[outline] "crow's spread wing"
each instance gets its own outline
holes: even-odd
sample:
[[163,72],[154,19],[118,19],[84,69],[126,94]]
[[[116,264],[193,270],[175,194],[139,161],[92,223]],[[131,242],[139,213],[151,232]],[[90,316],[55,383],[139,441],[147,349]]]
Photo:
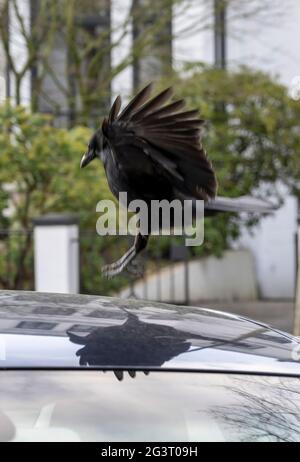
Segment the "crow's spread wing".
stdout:
[[121,100],[118,96],[112,107],[108,119],[104,120],[102,131],[109,144],[111,151],[121,162],[130,164],[130,148],[133,148],[141,154],[140,163],[135,168],[143,174],[143,164],[147,158],[155,165],[159,174],[163,176],[179,190],[196,198],[207,200],[216,196],[217,183],[214,171],[201,144],[200,137],[200,130],[204,121],[198,118],[198,111],[182,111],[185,104],[183,100],[168,103],[173,93],[171,89],[167,89],[155,97],[149,100],[153,85],[148,85],[130,102],[120,114]]

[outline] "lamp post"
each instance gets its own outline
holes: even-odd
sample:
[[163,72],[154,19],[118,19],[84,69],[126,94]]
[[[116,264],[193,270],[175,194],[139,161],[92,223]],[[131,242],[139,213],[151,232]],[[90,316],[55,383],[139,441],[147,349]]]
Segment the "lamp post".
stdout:
[[226,69],[227,51],[227,29],[226,25],[227,1],[225,0],[214,0],[214,17],[215,15],[214,32],[215,65],[217,68]]

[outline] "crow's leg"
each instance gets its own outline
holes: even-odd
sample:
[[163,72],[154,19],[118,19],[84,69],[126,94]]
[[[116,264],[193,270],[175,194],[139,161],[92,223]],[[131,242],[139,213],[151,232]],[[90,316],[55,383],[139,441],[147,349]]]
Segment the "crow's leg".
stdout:
[[128,264],[132,262],[140,252],[146,248],[148,242],[149,236],[146,236],[139,233],[136,237],[134,244],[117,262],[107,265],[102,268],[102,274],[107,277],[110,278],[119,274],[126,268]]
[[126,271],[132,276],[137,278],[138,277],[142,277],[144,274],[144,266],[142,262],[137,260],[134,260],[130,262],[126,268]]

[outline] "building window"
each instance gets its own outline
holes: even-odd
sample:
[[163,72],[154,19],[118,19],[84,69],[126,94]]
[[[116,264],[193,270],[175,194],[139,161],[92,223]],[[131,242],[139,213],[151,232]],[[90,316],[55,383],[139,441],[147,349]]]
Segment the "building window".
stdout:
[[65,308],[61,307],[57,308],[45,307],[39,307],[33,310],[34,315],[35,314],[48,315],[55,315],[53,314],[60,316],[69,316],[74,314],[75,312],[76,314],[76,310],[71,308]]
[[95,326],[85,325],[73,325],[72,327],[68,329],[68,331],[73,332],[90,333],[96,329],[96,327]]
[[16,326],[16,328],[22,329],[37,330],[52,330],[57,324],[55,323],[41,322],[23,321]]

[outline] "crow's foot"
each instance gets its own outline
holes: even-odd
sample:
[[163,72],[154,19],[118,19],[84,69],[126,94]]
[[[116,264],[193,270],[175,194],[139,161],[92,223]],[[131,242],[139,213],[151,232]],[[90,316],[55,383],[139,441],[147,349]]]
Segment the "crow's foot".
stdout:
[[101,271],[102,275],[108,279],[110,279],[118,275],[123,271],[125,267],[120,264],[121,265],[117,265],[117,262],[109,265],[105,265],[105,266],[101,268]]
[[131,261],[128,265],[126,269],[129,274],[137,278],[142,277],[144,274],[144,267],[142,263],[138,261]]
[[147,244],[149,237],[138,234],[135,239],[134,245],[116,262],[109,265],[104,266],[102,269],[102,273],[104,277],[111,278],[121,273],[124,269],[128,267],[142,250],[144,250]]
[[114,263],[107,265],[104,266],[101,271],[103,276],[109,279],[120,274],[132,261],[136,256],[136,253],[135,248],[131,248],[126,254],[117,261]]

